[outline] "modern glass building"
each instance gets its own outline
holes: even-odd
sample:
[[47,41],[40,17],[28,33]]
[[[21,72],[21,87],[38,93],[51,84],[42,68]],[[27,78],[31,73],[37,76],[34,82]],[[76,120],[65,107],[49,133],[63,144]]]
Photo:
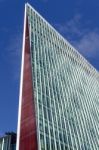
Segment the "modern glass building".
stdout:
[[10,133],[9,131],[8,133],[4,133],[6,134],[0,137],[0,150],[16,150],[16,134],[13,132]]
[[17,150],[99,150],[99,73],[95,69],[84,57],[80,55],[74,47],[70,45],[68,41],[63,38],[37,11],[28,4],[26,4],[25,7],[24,30],[23,40],[22,61],[21,71],[20,92],[19,104],[18,127],[17,146]]

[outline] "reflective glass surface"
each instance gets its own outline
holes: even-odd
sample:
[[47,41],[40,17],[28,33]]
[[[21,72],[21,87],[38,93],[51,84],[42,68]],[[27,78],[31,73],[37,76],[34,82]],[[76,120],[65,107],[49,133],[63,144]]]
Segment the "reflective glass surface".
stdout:
[[60,34],[56,31],[29,5],[27,5],[27,11],[29,26],[30,35],[31,57],[32,75],[33,81],[33,85],[35,100],[35,106],[37,122],[37,129],[39,150],[99,150],[99,73],[78,53],[67,41],[62,38]]

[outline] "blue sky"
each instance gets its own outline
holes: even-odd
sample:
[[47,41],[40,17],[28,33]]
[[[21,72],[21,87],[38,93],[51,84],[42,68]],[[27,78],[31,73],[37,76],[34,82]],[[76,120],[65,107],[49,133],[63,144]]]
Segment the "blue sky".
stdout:
[[[13,0],[7,1],[9,0],[0,0],[0,135],[6,131],[16,131],[17,123],[18,102],[19,86],[20,72],[21,58],[22,36],[23,28],[24,8],[25,0],[21,1]],[[99,0],[29,0],[28,2],[49,22],[71,43],[75,46],[82,55],[98,70],[99,70]]]

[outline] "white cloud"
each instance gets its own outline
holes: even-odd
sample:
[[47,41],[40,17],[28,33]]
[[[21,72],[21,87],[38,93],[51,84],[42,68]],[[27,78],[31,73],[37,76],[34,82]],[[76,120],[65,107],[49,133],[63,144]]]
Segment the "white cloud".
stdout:
[[70,40],[72,36],[77,35],[75,36],[80,37],[87,31],[84,29],[82,29],[81,24],[81,20],[82,16],[80,14],[76,14],[73,18],[66,22],[62,24],[58,23],[55,24],[55,26],[59,31],[61,33],[64,35],[68,35],[68,37]]
[[99,31],[96,32],[96,29],[95,31],[91,31],[82,36],[82,38],[78,41],[74,41],[74,44],[80,52],[84,55],[89,58],[99,57]]
[[93,58],[98,57],[99,59],[99,28],[96,29],[96,28],[92,30],[89,28],[87,28],[83,27],[82,22],[81,24],[82,20],[81,21],[82,17],[82,16],[78,14],[79,15],[76,15],[71,19],[67,22],[66,22],[63,24],[55,24],[56,28],[58,29],[61,34],[63,34],[64,37],[69,40],[69,42],[73,44],[79,51],[80,52],[86,57],[89,58]]

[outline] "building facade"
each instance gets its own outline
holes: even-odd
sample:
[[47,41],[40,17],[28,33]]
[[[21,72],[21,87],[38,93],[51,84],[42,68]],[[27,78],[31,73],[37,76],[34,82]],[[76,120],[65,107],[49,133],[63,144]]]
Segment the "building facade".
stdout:
[[9,132],[10,133],[5,133],[5,135],[1,136],[0,139],[0,150],[16,150],[16,134],[12,132],[11,133]]
[[33,8],[27,3],[25,7],[24,32],[23,39],[22,62],[21,70],[20,93],[19,104],[18,127],[17,146],[17,150],[99,150],[99,74],[92,65],[89,64],[85,58],[79,54],[75,48],[70,45],[68,41],[67,41]]

